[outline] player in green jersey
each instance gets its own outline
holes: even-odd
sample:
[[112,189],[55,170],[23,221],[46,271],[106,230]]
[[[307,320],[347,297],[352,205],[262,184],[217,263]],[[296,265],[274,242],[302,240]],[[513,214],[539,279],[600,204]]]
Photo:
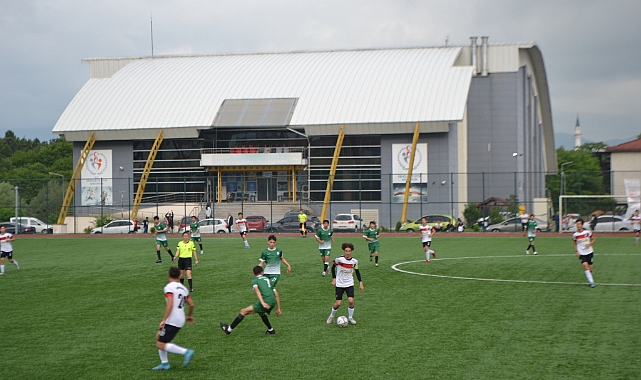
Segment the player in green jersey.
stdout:
[[528,236],[529,244],[526,250],[526,254],[529,254],[529,250],[531,246],[534,255],[538,254],[536,250],[534,241],[536,236],[537,222],[536,222],[534,214],[530,214],[529,219],[524,225],[523,236]]
[[173,262],[174,257],[168,245],[167,236],[166,238],[166,233],[168,229],[164,219],[163,222],[159,222],[159,217],[154,215],[153,221],[154,219],[155,229],[154,235],[156,242],[156,250],[158,259],[157,259],[156,263],[161,263],[162,261],[160,254],[160,246],[162,245],[171,257]]
[[259,266],[264,267],[264,276],[270,279],[273,290],[278,304],[280,304],[280,299],[278,291],[275,289],[281,275],[280,264],[282,261],[287,267],[287,274],[291,273],[291,265],[284,259],[282,250],[275,247],[277,239],[275,235],[270,235],[268,238],[268,248],[263,251],[260,258]]
[[200,233],[200,225],[198,221],[196,216],[192,216],[192,222],[190,223],[191,235],[191,240],[198,243],[199,244],[200,252],[201,256],[204,253],[203,250]]
[[369,229],[364,231],[363,239],[364,237],[368,243],[368,246],[370,254],[370,261],[372,261],[372,258],[375,257],[375,266],[377,267],[379,266],[378,261],[379,253],[380,249],[380,245],[378,241],[380,234],[379,230],[376,227],[376,221],[371,221],[369,225]]
[[274,290],[269,279],[263,275],[263,268],[260,266],[255,266],[253,272],[255,277],[252,282],[252,287],[258,299],[258,302],[242,309],[230,326],[220,321],[220,327],[228,336],[233,330],[247,315],[257,313],[259,314],[263,322],[268,328],[265,334],[276,334],[267,316],[276,305],[276,315],[279,316],[282,314],[279,301],[274,294]]
[[328,263],[331,252],[331,245],[334,241],[332,229],[329,228],[329,220],[324,220],[321,228],[316,231],[315,237],[319,245],[319,249],[324,268],[322,272],[323,277],[327,274],[329,266],[329,263]]

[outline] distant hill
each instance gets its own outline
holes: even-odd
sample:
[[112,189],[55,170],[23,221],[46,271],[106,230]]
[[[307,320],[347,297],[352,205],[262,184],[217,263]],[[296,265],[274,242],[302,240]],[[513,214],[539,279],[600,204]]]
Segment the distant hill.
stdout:
[[[557,149],[560,147],[564,147],[565,150],[573,149],[574,145],[574,138],[573,134],[565,133],[555,133],[555,145]],[[633,136],[626,139],[615,139],[603,141],[606,145],[611,146],[617,145],[626,142],[631,141],[637,138]],[[584,143],[599,142],[592,140],[588,139],[584,139],[583,141]]]

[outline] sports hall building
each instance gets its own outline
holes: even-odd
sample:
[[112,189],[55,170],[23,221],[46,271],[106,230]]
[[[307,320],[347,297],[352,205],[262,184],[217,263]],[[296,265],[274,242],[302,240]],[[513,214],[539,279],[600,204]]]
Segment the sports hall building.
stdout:
[[[96,138],[92,150],[112,162],[105,172],[92,174],[114,179],[110,188],[111,196],[135,193],[151,152],[156,155],[148,175],[143,203],[151,196],[189,195],[189,199],[233,200],[251,202],[308,202],[313,209],[323,202],[334,153],[339,155],[331,197],[333,214],[347,212],[357,204],[379,209],[381,220],[400,220],[400,208],[390,206],[404,199],[398,197],[405,187],[408,153],[417,127],[419,134],[413,170],[411,202],[421,202],[423,211],[460,215],[465,203],[515,194],[524,205],[545,195],[545,173],[556,173],[556,159],[548,84],[541,50],[533,43],[489,44],[487,37],[471,38],[469,45],[428,47],[274,53],[88,59],[90,78],[67,107],[52,131],[74,142],[74,161],[78,160],[91,134]],[[83,191],[76,191],[75,203],[84,204]],[[343,137],[339,152],[336,145],[342,129]],[[418,211],[410,210],[408,217],[418,217]]]

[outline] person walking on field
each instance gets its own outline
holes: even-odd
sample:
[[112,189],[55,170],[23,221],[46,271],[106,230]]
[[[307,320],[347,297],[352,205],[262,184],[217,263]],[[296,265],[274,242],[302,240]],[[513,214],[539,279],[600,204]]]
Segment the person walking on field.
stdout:
[[305,215],[304,210],[301,209],[299,214],[298,217],[300,224],[300,232],[303,238],[304,238],[308,235],[307,234],[306,222],[308,218],[306,214]]
[[247,222],[244,218],[242,213],[238,213],[238,218],[236,221],[236,225],[240,235],[244,242],[245,249],[249,249],[250,248],[249,244],[247,240],[247,234],[249,231],[247,227]]
[[419,226],[419,231],[421,234],[421,238],[423,247],[426,257],[425,263],[430,263],[430,253],[432,256],[432,258],[436,258],[436,252],[431,249],[432,236],[436,233],[433,227],[427,224],[427,218],[423,217],[421,226]]
[[639,245],[639,239],[641,232],[641,218],[639,215],[639,210],[635,210],[635,211],[633,215],[630,219],[632,223],[632,227],[634,231],[635,235],[635,245]]
[[341,247],[344,253],[343,255],[336,258],[332,266],[332,284],[335,288],[335,302],[332,307],[330,315],[326,321],[327,325],[332,323],[338,309],[342,303],[343,294],[347,293],[348,301],[348,321],[354,325],[358,322],[353,318],[354,310],[354,284],[353,273],[355,273],[359,282],[359,288],[362,293],[364,287],[358,265],[358,260],[351,256],[354,249],[353,243],[343,243]]
[[573,235],[574,248],[576,255],[579,259],[584,269],[585,275],[591,287],[594,288],[595,284],[592,273],[593,267],[593,251],[592,247],[595,242],[595,238],[592,231],[584,229],[584,221],[580,218],[576,220],[576,226],[577,230]]
[[190,240],[190,231],[184,231],[182,236],[183,240],[178,243],[174,260],[178,257],[178,266],[180,270],[180,282],[184,284],[184,276],[186,271],[190,292],[193,292],[192,271],[192,256],[195,260],[197,266],[199,262],[198,257],[195,253],[196,249],[193,240]]
[[[6,232],[6,228],[3,224],[0,228],[0,275],[4,275],[5,269],[4,262],[6,257],[8,258],[9,262],[13,264],[19,270],[19,265],[17,261],[13,259],[13,254],[12,243],[15,239],[13,235]],[[18,228],[18,224],[16,222],[16,228]]]
[[529,254],[529,250],[531,247],[534,255],[538,254],[536,250],[534,241],[536,236],[536,231],[538,226],[535,218],[534,214],[530,214],[529,220],[525,223],[525,227],[523,229],[523,236],[528,236],[529,244],[525,252],[527,256]]
[[171,257],[173,262],[174,257],[171,251],[168,247],[168,243],[166,235],[168,228],[164,221],[160,223],[158,215],[153,217],[155,228],[154,234],[156,242],[156,250],[158,259],[157,259],[156,263],[162,263],[160,252],[160,246],[162,245]]

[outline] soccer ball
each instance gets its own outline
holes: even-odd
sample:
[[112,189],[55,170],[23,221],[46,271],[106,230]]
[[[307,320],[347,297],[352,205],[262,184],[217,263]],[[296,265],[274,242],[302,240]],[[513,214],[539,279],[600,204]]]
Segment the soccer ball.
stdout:
[[348,324],[348,318],[344,316],[339,316],[336,321],[337,325],[342,328],[347,326]]

